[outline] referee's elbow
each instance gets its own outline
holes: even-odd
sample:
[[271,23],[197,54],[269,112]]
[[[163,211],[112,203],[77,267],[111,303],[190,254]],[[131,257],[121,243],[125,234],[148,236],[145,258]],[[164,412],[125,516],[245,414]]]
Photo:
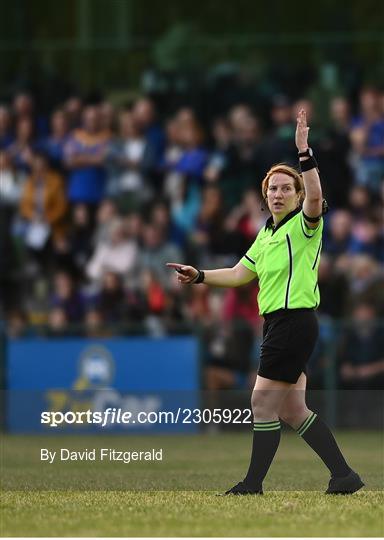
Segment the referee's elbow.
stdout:
[[321,189],[317,194],[311,194],[310,196],[306,196],[305,198],[305,202],[308,204],[313,205],[322,205],[323,197]]

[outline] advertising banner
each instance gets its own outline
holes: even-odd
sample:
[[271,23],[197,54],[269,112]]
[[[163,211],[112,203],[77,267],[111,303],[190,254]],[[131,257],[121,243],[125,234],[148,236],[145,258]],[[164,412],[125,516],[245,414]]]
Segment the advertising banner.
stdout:
[[158,339],[135,337],[93,341],[82,339],[52,340],[30,339],[10,341],[8,349],[7,378],[7,427],[10,432],[102,432],[157,432],[196,431],[196,424],[174,420],[185,409],[192,410],[198,406],[199,373],[197,340],[191,337],[177,337]]

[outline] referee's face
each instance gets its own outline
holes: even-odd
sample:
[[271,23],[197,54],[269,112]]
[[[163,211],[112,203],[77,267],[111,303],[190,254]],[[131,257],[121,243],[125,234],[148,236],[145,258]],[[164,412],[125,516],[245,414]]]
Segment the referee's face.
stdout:
[[299,203],[299,194],[296,192],[293,178],[283,173],[275,173],[269,180],[267,191],[267,201],[269,209],[276,221],[280,221],[282,219],[289,213],[296,209]]

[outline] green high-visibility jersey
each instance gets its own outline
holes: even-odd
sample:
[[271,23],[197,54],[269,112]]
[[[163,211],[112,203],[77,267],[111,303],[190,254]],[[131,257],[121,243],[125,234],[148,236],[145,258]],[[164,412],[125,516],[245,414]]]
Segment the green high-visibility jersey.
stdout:
[[273,227],[272,217],[268,219],[266,225],[259,232],[254,242],[241,261],[244,266],[257,274],[259,281],[259,291],[258,298],[259,310],[261,315],[281,309],[317,308],[320,301],[320,295],[318,285],[318,270],[322,241],[323,218],[316,229],[309,228],[304,219],[302,209],[298,208],[286,216],[277,226]]

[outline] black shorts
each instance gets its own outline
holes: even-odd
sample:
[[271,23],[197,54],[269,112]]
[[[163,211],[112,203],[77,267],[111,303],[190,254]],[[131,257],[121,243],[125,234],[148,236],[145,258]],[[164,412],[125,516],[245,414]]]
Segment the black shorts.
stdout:
[[263,328],[263,341],[261,347],[260,366],[258,372],[260,376],[268,379],[292,383],[296,383],[302,372],[306,373],[306,365],[314,349],[318,335],[318,321],[313,309],[294,309],[292,310],[280,310],[264,315],[265,320]]

